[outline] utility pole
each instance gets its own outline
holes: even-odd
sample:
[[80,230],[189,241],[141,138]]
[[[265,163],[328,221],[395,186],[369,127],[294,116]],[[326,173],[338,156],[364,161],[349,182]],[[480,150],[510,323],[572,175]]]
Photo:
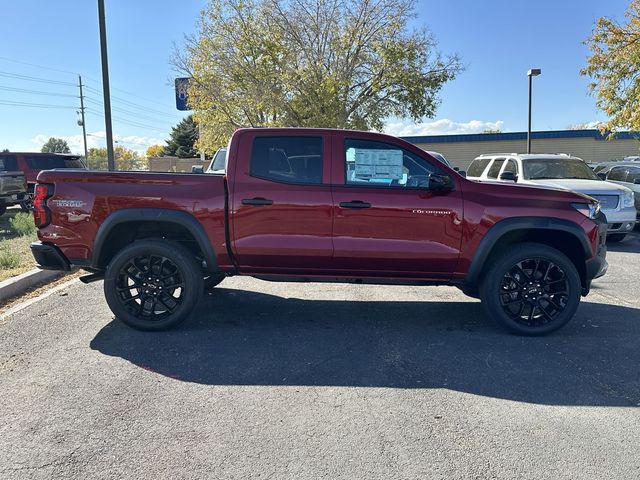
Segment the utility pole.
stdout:
[[111,171],[115,170],[113,139],[111,113],[108,66],[107,49],[105,14],[104,0],[98,0],[98,8],[102,68],[103,91],[106,135],[107,153],[108,169]]
[[87,144],[87,139],[85,121],[85,109],[84,104],[83,89],[82,80],[80,75],[78,75],[79,82],[80,104],[80,109],[82,129],[83,133],[84,147],[84,151],[85,163],[88,157]]

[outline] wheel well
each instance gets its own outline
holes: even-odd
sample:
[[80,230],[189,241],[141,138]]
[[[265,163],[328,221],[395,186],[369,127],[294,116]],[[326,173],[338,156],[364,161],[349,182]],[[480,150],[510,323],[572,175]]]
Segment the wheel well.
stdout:
[[579,239],[571,233],[566,231],[550,229],[520,229],[507,232],[500,237],[495,243],[491,249],[490,253],[482,267],[481,276],[491,263],[493,259],[511,245],[526,242],[531,242],[543,244],[549,246],[558,250],[567,256],[575,266],[580,277],[582,286],[586,287],[586,257],[583,246]]
[[137,240],[152,238],[167,239],[178,243],[182,245],[192,252],[199,261],[205,261],[205,256],[199,244],[193,234],[185,227],[177,223],[164,221],[127,221],[119,223],[112,228],[102,244],[97,261],[98,268],[106,268],[113,256],[126,246]]

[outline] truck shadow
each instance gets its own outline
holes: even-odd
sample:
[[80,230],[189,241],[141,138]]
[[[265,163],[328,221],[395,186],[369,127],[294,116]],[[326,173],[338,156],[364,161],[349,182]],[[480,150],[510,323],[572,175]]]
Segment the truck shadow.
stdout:
[[607,242],[607,250],[611,252],[636,253],[640,253],[640,231],[636,230],[628,234],[626,239],[621,242]]
[[91,348],[104,354],[122,358],[142,368],[182,381],[213,385],[346,386],[424,389],[443,388],[479,395],[540,404],[601,406],[640,406],[640,309],[583,302],[575,318],[561,331],[543,338],[524,338],[506,334],[486,318],[478,302],[406,302],[338,301],[290,299],[250,291],[216,288],[185,324],[176,330],[157,333],[137,332],[114,320],[105,326],[91,342]]

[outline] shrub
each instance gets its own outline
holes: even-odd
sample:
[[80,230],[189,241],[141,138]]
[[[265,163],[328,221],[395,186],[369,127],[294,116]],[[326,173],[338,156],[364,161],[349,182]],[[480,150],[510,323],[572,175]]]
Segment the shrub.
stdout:
[[0,252],[0,268],[5,269],[9,269],[16,268],[20,266],[21,260],[20,255],[16,252],[12,250],[8,249],[2,249]]
[[20,212],[15,215],[15,217],[11,218],[10,222],[12,229],[16,231],[20,235],[22,236],[34,234],[36,230],[36,227],[32,215],[29,213]]

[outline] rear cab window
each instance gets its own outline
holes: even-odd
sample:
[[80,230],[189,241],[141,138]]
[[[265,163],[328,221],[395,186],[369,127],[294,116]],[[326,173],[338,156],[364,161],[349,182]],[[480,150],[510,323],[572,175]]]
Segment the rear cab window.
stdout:
[[16,156],[12,155],[0,155],[0,171],[6,171],[13,172],[19,170]]
[[75,156],[53,155],[35,155],[26,157],[26,162],[29,168],[36,170],[65,169],[82,169],[86,168],[80,157]]
[[430,175],[438,171],[432,163],[399,146],[388,143],[377,141],[345,138],[344,145],[345,164],[345,185],[366,185],[378,187],[407,188],[424,187],[428,185]]
[[253,139],[250,161],[250,175],[262,179],[285,183],[306,184],[321,184],[323,177],[323,138],[319,136],[258,136]]

